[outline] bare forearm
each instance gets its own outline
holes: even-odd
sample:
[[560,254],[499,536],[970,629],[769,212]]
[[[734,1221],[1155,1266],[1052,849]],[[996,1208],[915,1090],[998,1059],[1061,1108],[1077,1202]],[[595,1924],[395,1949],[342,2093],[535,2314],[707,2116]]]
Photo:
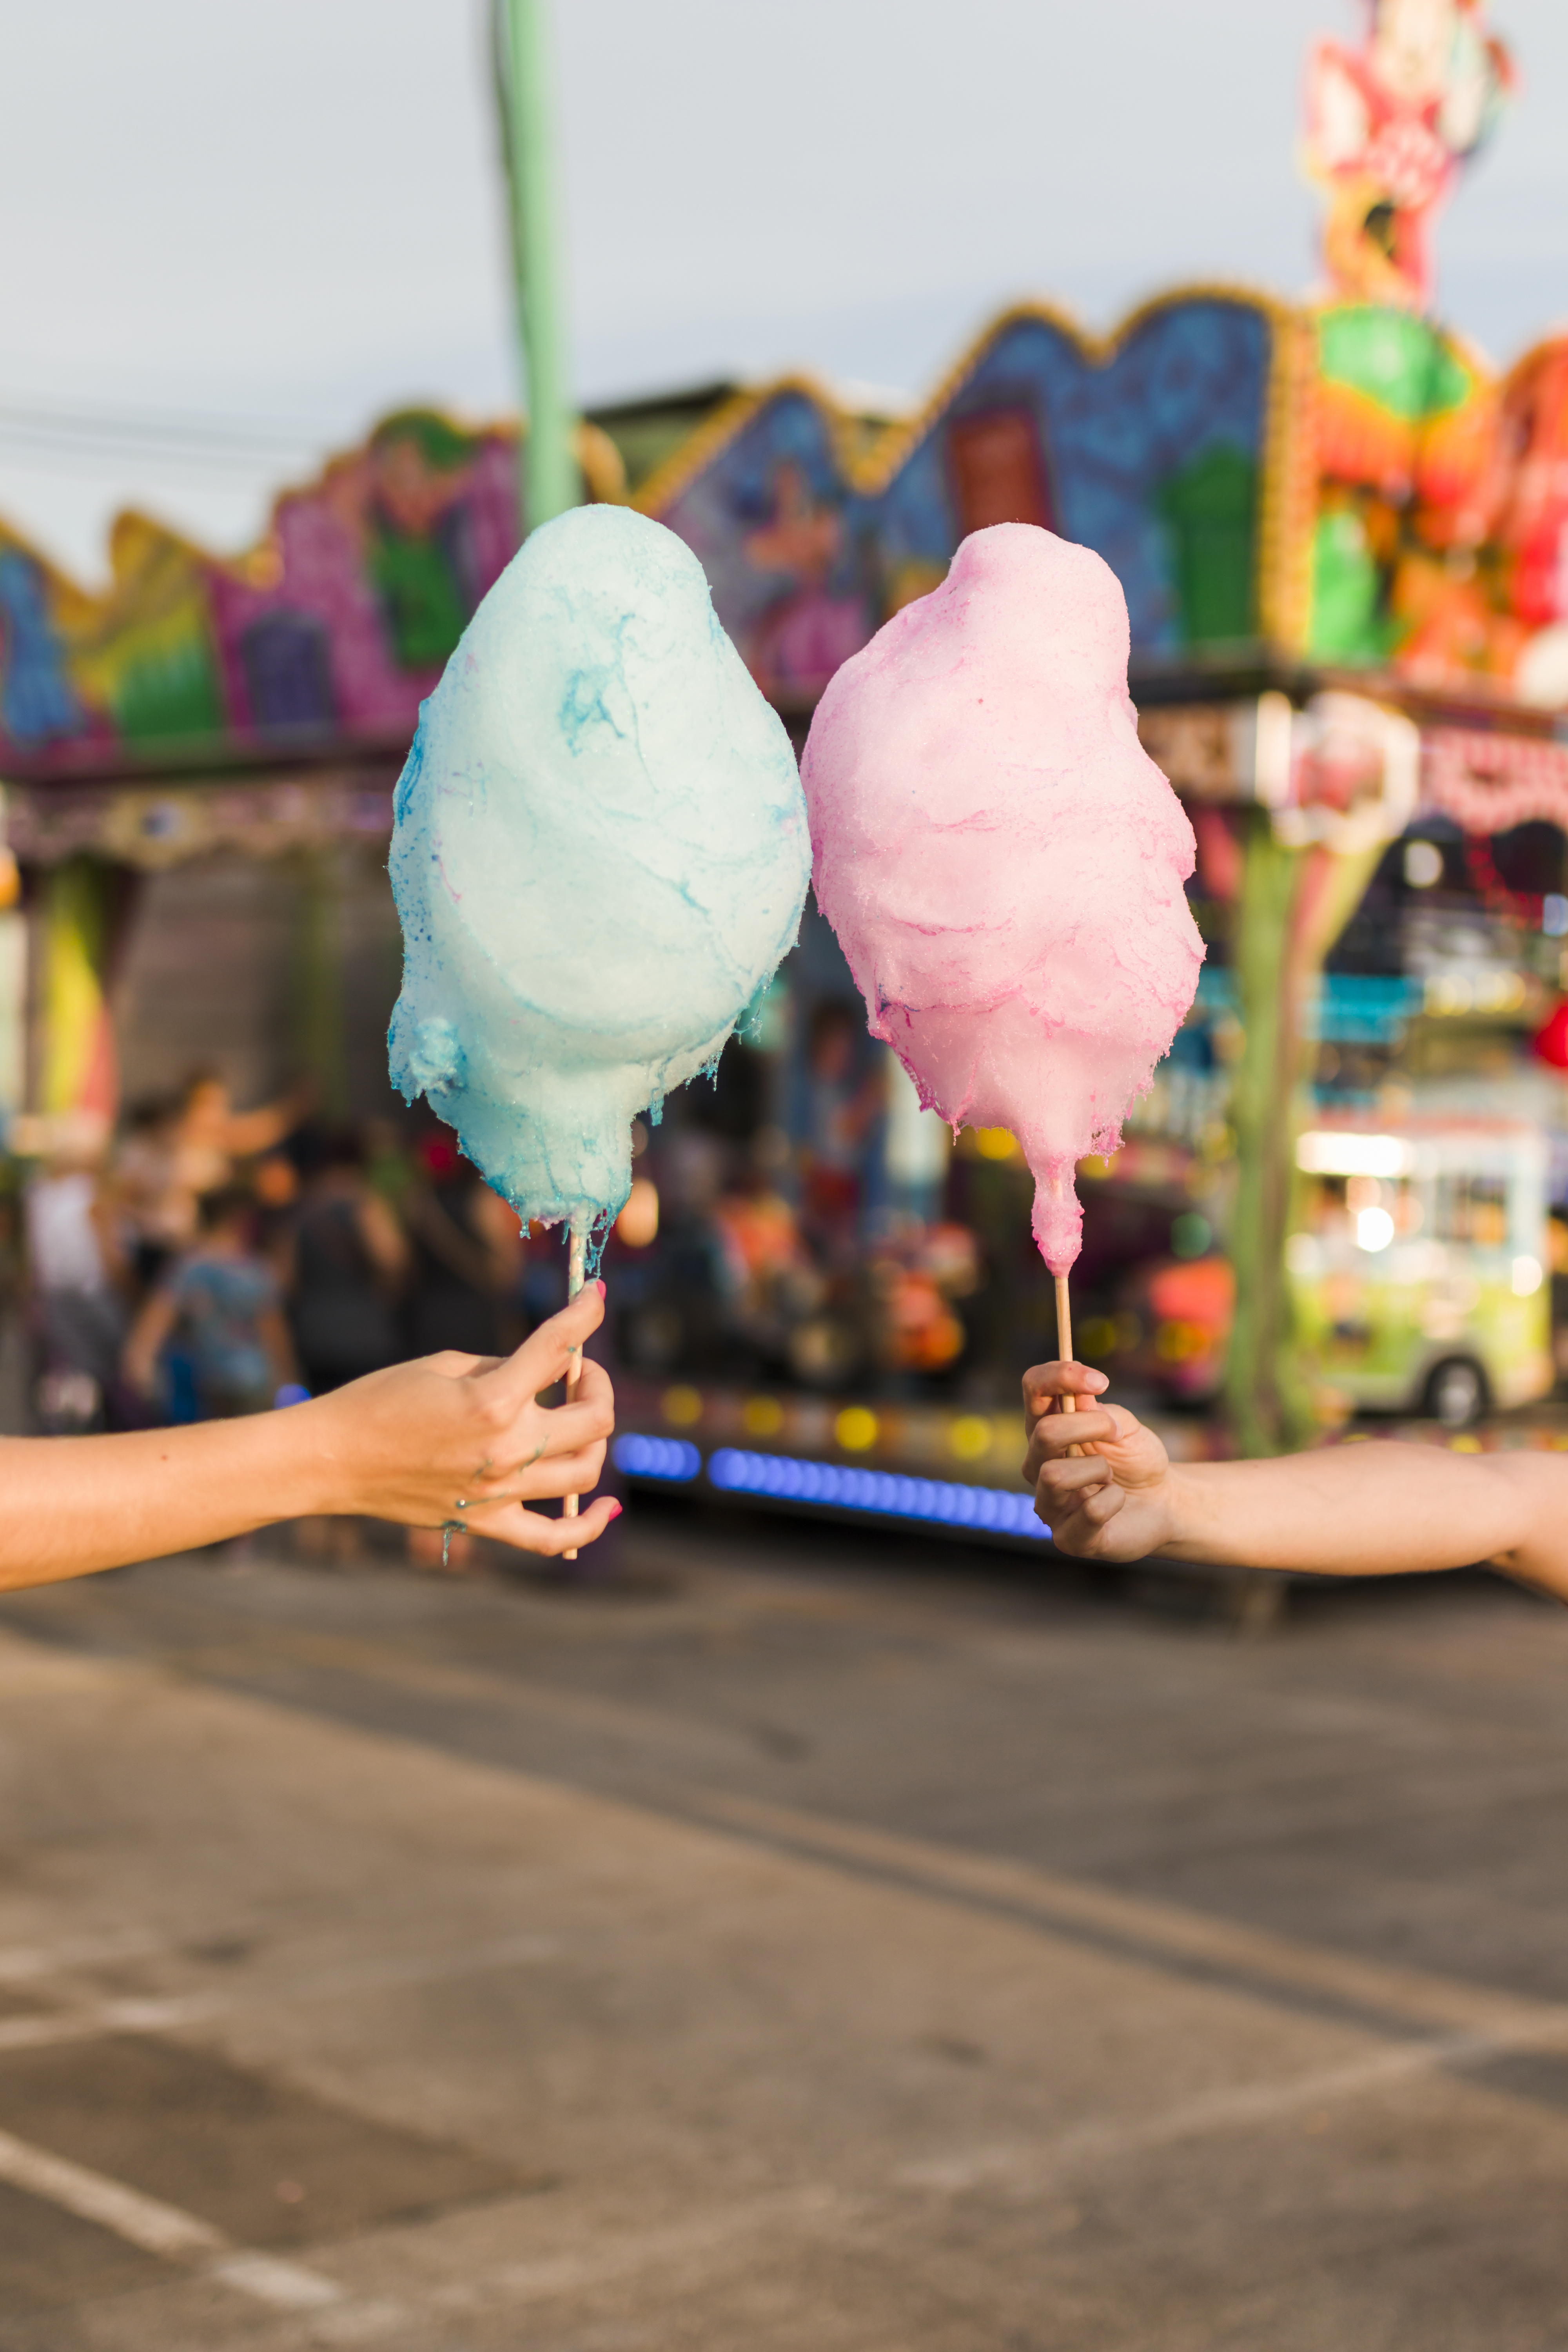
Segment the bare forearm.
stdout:
[[1431,1448],[1394,1444],[1357,1444],[1268,1462],[1182,1465],[1171,1471],[1169,1537],[1160,1548],[1167,1556],[1256,1567],[1344,1575],[1419,1572],[1489,1560],[1531,1582],[1568,1594],[1568,1536],[1557,1537],[1557,1526],[1568,1530],[1568,1463],[1525,1455],[1460,1458]]
[[1157,1433],[1103,1395],[1104,1375],[1072,1361],[1032,1367],[1022,1383],[1030,1434],[1024,1472],[1059,1549],[1080,1558],[1129,1560],[1158,1555],[1210,1563],[1331,1575],[1380,1575],[1439,1570],[1483,1561],[1568,1602],[1568,1454],[1528,1452],[1465,1456],[1412,1444],[1355,1443],[1266,1462],[1173,1465]]
[[505,1360],[448,1354],[386,1368],[306,1404],[192,1428],[68,1440],[0,1439],[0,1591],[53,1580],[203,1545],[284,1519],[318,1514],[365,1515],[423,1528],[458,1523],[526,1551],[554,1555],[595,1540],[621,1509],[615,1497],[599,1496],[578,1517],[545,1517],[526,1507],[531,1501],[590,1493],[598,1481],[613,1423],[613,1391],[601,1366],[586,1361],[575,1402],[542,1408],[538,1397],[557,1384],[603,1318],[604,1285],[595,1281]]
[[310,1408],[187,1427],[84,1439],[0,1439],[0,1591],[209,1545],[273,1521],[333,1508],[330,1464],[302,1423]]

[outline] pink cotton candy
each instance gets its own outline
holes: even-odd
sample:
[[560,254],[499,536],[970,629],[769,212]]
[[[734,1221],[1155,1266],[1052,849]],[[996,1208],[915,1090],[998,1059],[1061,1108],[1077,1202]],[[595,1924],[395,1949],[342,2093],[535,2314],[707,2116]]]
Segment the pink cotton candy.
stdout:
[[927,1104],[953,1124],[1007,1128],[1017,1137],[1037,1181],[1033,1232],[1051,1272],[1065,1274],[1080,1249],[1081,1214],[1071,1181],[1077,1160],[1116,1149],[1128,1105],[1146,1086],[1193,1000],[1204,950],[1182,888],[1195,862],[1193,829],[1164,777],[1141,748],[1126,683],[1129,622],[1121,584],[1100,557],[1033,525],[1007,523],[965,539],[942,587],[900,611],[831,680],[815,716],[801,770],[812,825],[816,891],[868,1003],[872,1034],[894,1047]]

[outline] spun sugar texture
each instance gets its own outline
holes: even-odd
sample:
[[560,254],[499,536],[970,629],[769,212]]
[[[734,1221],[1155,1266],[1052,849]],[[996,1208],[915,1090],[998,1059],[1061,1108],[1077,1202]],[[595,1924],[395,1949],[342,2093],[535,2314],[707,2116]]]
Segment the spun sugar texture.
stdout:
[[527,1218],[605,1220],[629,1193],[632,1118],[715,1060],[736,1022],[796,937],[810,866],[805,805],[790,741],[717,621],[700,562],[671,531],[629,509],[598,505],[571,511],[534,532],[481,604],[427,702],[396,793],[391,874],[405,935],[405,975],[389,1036],[391,1076],[408,1101],[423,1093],[490,1182]]
[[1079,1253],[1082,1217],[1071,1182],[1077,1160],[1116,1148],[1125,1111],[1167,1049],[1194,994],[1203,949],[1182,888],[1194,864],[1194,833],[1166,779],[1141,748],[1127,686],[1129,620],[1121,584],[1099,556],[1033,525],[1002,523],[967,538],[939,590],[902,609],[833,678],[814,718],[801,772],[811,818],[817,900],[835,929],[868,1008],[871,1031],[895,1049],[922,1096],[952,1123],[1008,1128],[1018,1139],[1037,1181],[1034,1235],[1052,1273],[1065,1273]]

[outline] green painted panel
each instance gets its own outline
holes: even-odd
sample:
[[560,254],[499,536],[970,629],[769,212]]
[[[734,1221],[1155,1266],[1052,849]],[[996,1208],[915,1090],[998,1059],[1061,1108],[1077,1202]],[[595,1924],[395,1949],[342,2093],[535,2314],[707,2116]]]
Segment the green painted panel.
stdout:
[[1394,415],[1413,424],[1460,407],[1473,390],[1472,377],[1438,331],[1416,316],[1382,306],[1363,305],[1326,310],[1320,320],[1320,367],[1323,377],[1358,390]]
[[1173,547],[1173,567],[1184,641],[1190,646],[1247,639],[1256,633],[1256,539],[1258,470],[1251,454],[1231,444],[1218,442],[1165,480],[1156,496],[1157,509],[1170,530]]
[[1352,505],[1331,508],[1320,516],[1314,535],[1311,618],[1308,653],[1312,660],[1352,665],[1379,663],[1390,652],[1394,632],[1383,609],[1384,581],[1361,516]]
[[115,692],[115,714],[127,740],[136,745],[189,735],[218,735],[225,730],[226,715],[220,683],[210,648],[204,639],[155,650],[151,649],[126,661]]

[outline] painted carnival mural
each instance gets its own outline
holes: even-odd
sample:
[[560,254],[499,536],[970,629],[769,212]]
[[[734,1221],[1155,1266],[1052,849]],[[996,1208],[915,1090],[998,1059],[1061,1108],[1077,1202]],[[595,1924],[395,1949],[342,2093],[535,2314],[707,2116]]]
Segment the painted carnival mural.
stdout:
[[234,562],[214,559],[138,514],[121,516],[110,537],[110,586],[96,597],[64,579],[14,534],[0,528],[0,755],[16,769],[105,767],[162,758],[177,747],[405,739],[468,615],[516,547],[514,434],[502,427],[469,433],[430,413],[389,417],[360,449],[330,464],[318,482],[280,498],[264,544]]
[[[936,585],[964,533],[1004,519],[1040,522],[1103,553],[1129,597],[1135,670],[1211,670],[1269,656],[1439,690],[1554,708],[1568,706],[1568,337],[1543,343],[1500,379],[1462,340],[1405,306],[1350,300],[1300,310],[1237,292],[1194,290],[1154,301],[1101,345],[1047,307],[1021,306],[996,320],[915,418],[870,431],[809,383],[794,379],[722,404],[637,491],[637,503],[685,537],[706,565],[720,615],[765,691],[785,710],[808,709],[836,668],[896,609]],[[280,498],[264,543],[238,560],[218,560],[136,514],[115,524],[108,589],[89,593],[0,525],[0,776],[126,776],[247,751],[399,752],[464,624],[516,547],[516,434],[417,411],[393,416],[314,481]]]
[[706,564],[720,614],[765,690],[782,704],[807,704],[890,613],[937,585],[966,533],[1000,520],[1035,521],[1099,551],[1119,573],[1127,593],[1136,656],[1173,660],[1191,649],[1246,646],[1289,625],[1276,570],[1262,559],[1281,541],[1291,475],[1289,380],[1300,329],[1289,312],[1241,294],[1194,292],[1152,303],[1106,345],[1088,341],[1061,315],[1037,305],[1010,310],[989,330],[917,418],[854,450],[849,422],[810,383],[791,381],[722,409],[640,491],[637,502],[684,537]]
[[[1197,294],[1155,303],[1103,348],[1045,308],[1010,311],[984,335],[918,420],[866,438],[819,389],[794,381],[726,404],[640,490],[637,502],[686,538],[707,565],[720,614],[764,688],[783,705],[805,705],[893,609],[935,585],[965,532],[1003,518],[1036,520],[1100,549],[1126,583],[1137,651],[1152,658],[1279,633],[1262,549],[1280,539],[1282,396],[1295,321],[1247,296]],[[508,427],[466,429],[434,413],[394,415],[313,483],[282,497],[264,544],[232,562],[215,559],[135,514],[113,528],[109,590],[92,596],[0,527],[0,762],[21,773],[130,768],[211,746],[353,746],[405,740],[462,626],[516,546],[516,437]]]

